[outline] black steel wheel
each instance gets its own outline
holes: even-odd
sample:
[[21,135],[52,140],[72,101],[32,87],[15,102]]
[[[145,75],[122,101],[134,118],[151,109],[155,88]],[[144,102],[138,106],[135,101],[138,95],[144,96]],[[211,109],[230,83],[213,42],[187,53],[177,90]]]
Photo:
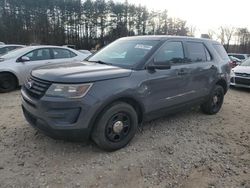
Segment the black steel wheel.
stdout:
[[129,114],[128,114],[124,112],[120,112],[118,113],[113,115],[108,122],[107,126],[106,127],[106,137],[112,142],[119,142],[124,139],[125,139],[127,135],[128,135],[131,128],[131,122]]
[[109,151],[114,151],[120,149],[128,144],[130,141],[134,136],[137,130],[138,123],[138,119],[137,114],[133,107],[127,103],[119,102],[120,103],[115,103],[105,109],[100,116],[96,124],[92,133],[92,138],[97,145],[102,149]]
[[201,108],[204,113],[212,115],[218,113],[220,110],[223,104],[224,98],[224,90],[222,86],[218,85],[216,85],[211,93],[210,97],[209,98],[205,103],[201,105]]

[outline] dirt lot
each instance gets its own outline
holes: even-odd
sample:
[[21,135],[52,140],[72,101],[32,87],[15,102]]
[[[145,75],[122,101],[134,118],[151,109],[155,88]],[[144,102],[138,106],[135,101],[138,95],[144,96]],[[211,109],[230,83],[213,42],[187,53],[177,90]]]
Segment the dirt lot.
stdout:
[[195,109],[147,123],[138,133],[129,146],[119,151],[112,153],[107,153],[100,150],[93,144],[73,143],[51,139],[36,131],[27,124],[22,115],[20,105],[20,90],[9,94],[0,94],[0,187],[119,187],[126,187],[130,188],[147,187],[250,187],[250,90],[231,89],[226,97],[224,107],[218,115],[208,116],[201,113],[199,109]]

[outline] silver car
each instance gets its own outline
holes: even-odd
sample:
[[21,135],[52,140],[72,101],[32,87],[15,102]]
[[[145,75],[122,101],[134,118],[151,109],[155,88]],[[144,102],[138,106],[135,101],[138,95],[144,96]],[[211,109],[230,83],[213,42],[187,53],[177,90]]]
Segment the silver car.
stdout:
[[71,63],[72,62],[78,62],[82,61],[88,57],[88,55],[86,55],[73,49],[63,47],[53,46],[29,46],[29,47],[18,49],[0,57],[0,92],[8,92],[14,90],[19,86],[23,84],[32,69],[42,66],[50,64],[54,64],[67,62]]
[[239,87],[250,88],[250,59],[247,59],[240,65],[232,69],[231,74],[231,81],[230,85],[232,86]]

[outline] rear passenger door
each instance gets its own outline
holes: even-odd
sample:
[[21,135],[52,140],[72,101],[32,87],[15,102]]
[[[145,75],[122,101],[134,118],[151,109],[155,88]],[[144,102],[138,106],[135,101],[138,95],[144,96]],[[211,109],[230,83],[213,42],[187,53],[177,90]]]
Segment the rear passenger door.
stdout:
[[51,51],[52,49],[53,61],[52,59],[51,64],[59,63],[70,62],[68,63],[73,62],[78,60],[75,57],[78,55],[76,54],[71,51],[67,49],[59,48],[52,48]]
[[185,46],[187,53],[187,61],[190,71],[190,78],[189,76],[190,81],[188,83],[188,88],[193,91],[193,95],[189,97],[193,98],[194,99],[208,95],[211,88],[211,85],[214,80],[215,76],[216,78],[217,69],[214,62],[211,54],[208,49],[208,48],[205,44],[205,43],[197,41],[187,41],[185,42]]

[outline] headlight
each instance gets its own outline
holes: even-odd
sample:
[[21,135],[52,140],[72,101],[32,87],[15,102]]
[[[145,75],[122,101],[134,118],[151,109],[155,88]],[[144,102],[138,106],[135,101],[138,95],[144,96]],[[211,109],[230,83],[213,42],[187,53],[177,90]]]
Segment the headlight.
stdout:
[[231,70],[231,74],[230,75],[231,77],[235,77],[235,74],[233,70]]
[[91,83],[87,84],[53,84],[51,85],[46,93],[46,96],[58,97],[69,98],[81,98],[85,96],[93,84]]

